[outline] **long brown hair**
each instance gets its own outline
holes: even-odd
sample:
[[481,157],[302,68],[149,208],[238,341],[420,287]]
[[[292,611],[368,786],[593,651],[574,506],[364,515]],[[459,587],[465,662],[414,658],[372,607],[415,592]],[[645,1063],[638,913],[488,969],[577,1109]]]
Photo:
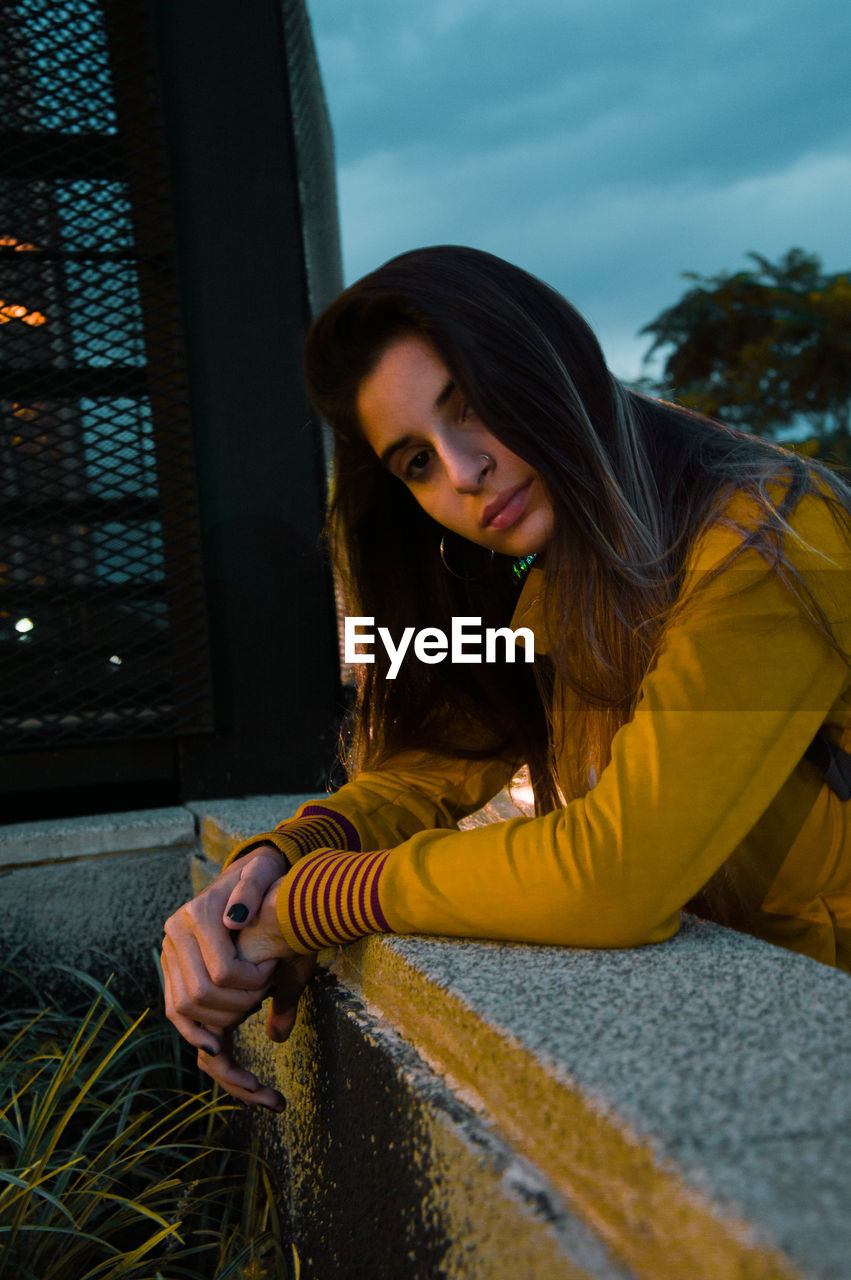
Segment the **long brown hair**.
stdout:
[[[310,397],[335,434],[334,484],[326,531],[342,582],[347,613],[376,617],[395,637],[405,626],[450,628],[453,615],[481,616],[485,626],[507,625],[517,596],[509,564],[500,557],[478,578],[488,553],[470,547],[470,582],[450,577],[438,558],[442,529],[421,509],[403,484],[386,472],[363,437],[356,414],[357,389],[391,342],[406,333],[418,333],[432,344],[470,405],[494,436],[538,471],[554,507],[554,531],[546,552],[546,616],[561,620],[550,658],[535,660],[536,689],[524,664],[464,666],[404,663],[395,681],[386,680],[387,662],[360,667],[351,756],[353,768],[375,767],[396,751],[416,746],[471,755],[499,752],[530,765],[539,811],[586,792],[592,766],[598,776],[609,759],[612,736],[633,714],[640,686],[677,607],[688,552],[737,489],[751,496],[764,517],[756,530],[742,529],[742,544],[713,572],[712,578],[749,546],[761,551],[794,592],[833,647],[842,652],[822,611],[781,547],[788,516],[805,493],[816,492],[837,510],[851,539],[851,488],[828,467],[761,439],[628,390],[611,375],[589,325],[561,295],[528,273],[490,254],[455,245],[403,253],[350,287],[316,319],[307,338],[305,364]],[[767,490],[780,476],[787,487],[778,505]],[[555,759],[567,756],[568,774],[555,775]]]

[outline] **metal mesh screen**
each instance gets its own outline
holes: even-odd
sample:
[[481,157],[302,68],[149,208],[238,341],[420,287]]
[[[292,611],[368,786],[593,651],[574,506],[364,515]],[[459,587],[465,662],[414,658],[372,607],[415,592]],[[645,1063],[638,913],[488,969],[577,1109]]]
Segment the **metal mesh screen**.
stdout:
[[166,182],[143,5],[77,0],[16,0],[0,5],[0,571],[0,749],[146,737],[202,730],[211,726],[208,666],[193,463]]

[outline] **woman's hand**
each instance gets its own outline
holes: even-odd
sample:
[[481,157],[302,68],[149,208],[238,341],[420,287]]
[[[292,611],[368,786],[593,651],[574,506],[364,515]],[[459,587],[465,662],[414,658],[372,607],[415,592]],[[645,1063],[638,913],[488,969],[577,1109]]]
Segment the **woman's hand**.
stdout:
[[[284,879],[278,878],[268,889],[259,909],[252,912],[232,935],[236,949],[241,958],[259,966],[271,958],[278,960],[271,992],[272,1002],[267,1015],[266,1032],[270,1039],[282,1043],[289,1035],[295,1022],[298,1001],[315,968],[316,958],[314,954],[304,955],[293,952],[282,936],[277,920],[277,893]],[[230,1094],[250,1104],[263,1104],[281,1112],[285,1104],[283,1098],[276,1090],[261,1087],[256,1077],[238,1064],[233,1052],[231,1031],[223,1039],[221,1051],[215,1055],[199,1053],[199,1066]],[[237,885],[225,907],[223,920],[233,919],[231,913],[235,902],[244,905],[242,887]]]
[[286,862],[273,846],[262,846],[239,859],[199,895],[187,903],[166,922],[162,958],[167,1016],[188,1042],[198,1049],[198,1066],[231,1095],[250,1104],[261,1104],[280,1112],[285,1101],[278,1091],[262,1086],[255,1075],[239,1065],[233,1050],[233,1028],[258,1009],[265,994],[273,995],[266,1022],[267,1035],[277,1043],[286,1040],[294,1025],[299,997],[315,969],[315,955],[298,955],[290,950],[278,931],[275,902]]
[[[234,930],[247,926],[255,917],[270,886],[280,879],[286,862],[273,846],[262,846],[238,860],[201,893],[181,907],[166,922],[162,956],[166,1014],[183,1037],[194,1047],[214,1057],[223,1046],[223,1034],[241,1022],[262,1000],[272,984],[277,959],[270,954],[263,964],[254,964],[240,955]],[[226,915],[238,902],[244,910],[234,913],[242,919],[227,919]]]

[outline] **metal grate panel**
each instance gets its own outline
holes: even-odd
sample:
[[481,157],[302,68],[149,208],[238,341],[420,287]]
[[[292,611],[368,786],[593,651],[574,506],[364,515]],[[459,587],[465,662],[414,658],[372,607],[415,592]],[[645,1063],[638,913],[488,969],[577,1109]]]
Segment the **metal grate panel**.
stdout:
[[208,730],[212,723],[194,468],[167,187],[144,5],[90,0],[15,0],[0,7],[0,594],[0,750],[159,736]]

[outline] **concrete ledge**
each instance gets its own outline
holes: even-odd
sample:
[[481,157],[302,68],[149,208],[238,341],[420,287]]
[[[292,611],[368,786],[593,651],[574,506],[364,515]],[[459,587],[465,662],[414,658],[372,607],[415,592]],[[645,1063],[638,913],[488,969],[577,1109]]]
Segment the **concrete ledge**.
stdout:
[[[591,1267],[564,1252],[558,1270],[529,1271],[507,1262],[471,1213],[469,1245],[487,1254],[489,1268],[456,1274],[503,1276],[588,1274],[603,1276],[613,1266],[632,1276],[702,1280],[849,1280],[851,1147],[851,986],[846,975],[729,930],[687,918],[678,937],[662,946],[623,951],[593,951],[421,938],[371,937],[342,949],[334,969],[340,987],[333,999],[357,1001],[359,1034],[376,1045],[401,1036],[420,1064],[410,1087],[423,1104],[424,1080],[437,1081],[548,1188],[545,1198],[581,1225],[602,1251]],[[369,1090],[353,1047],[342,1048],[327,1006],[330,990],[320,985],[289,1048],[277,1049],[252,1030],[245,1045],[259,1069],[357,1079]],[[337,1185],[319,1177],[328,1151],[341,1137],[331,1113],[325,1134],[296,1089],[286,1125],[313,1135],[294,1147],[322,1192],[322,1217],[342,1213]],[[296,1237],[316,1243],[322,1232],[297,1191],[292,1191]],[[441,1171],[483,1202],[495,1193],[485,1166],[475,1194],[463,1161]],[[357,1205],[372,1221],[385,1220],[378,1189]],[[371,1155],[379,1171],[390,1157],[380,1142]],[[379,1269],[337,1270],[335,1275],[385,1274]]]
[[340,977],[392,1025],[566,1197],[628,1266],[641,1276],[705,1278],[846,1277],[851,1256],[851,1153],[847,1139],[851,1128],[851,983],[840,973],[727,930],[689,919],[677,937],[663,947],[601,952],[426,939],[368,938],[342,951]]
[[[851,986],[848,976],[742,935],[688,918],[678,936],[662,946],[625,951],[589,951],[427,938],[371,937],[325,957],[334,967],[311,984],[288,1046],[272,1046],[255,1017],[240,1033],[247,1060],[265,1079],[276,1078],[291,1101],[285,1117],[264,1116],[265,1139],[279,1171],[308,1280],[449,1277],[549,1280],[850,1280]],[[188,896],[190,855],[200,884],[214,874],[235,842],[292,814],[305,796],[206,802],[176,809],[0,828],[0,873],[4,892],[0,944],[24,951],[25,973],[37,978],[59,960],[100,975],[117,961],[130,981],[142,975],[158,1003],[150,954],[159,944],[163,919]],[[507,816],[504,799],[474,821]],[[204,848],[192,843],[197,824]]]
[[194,815],[184,807],[168,808],[5,825],[0,827],[0,865],[9,866],[155,848],[172,847],[193,844],[196,838]]
[[239,1031],[239,1055],[289,1099],[285,1115],[256,1117],[265,1151],[284,1178],[290,1231],[298,1249],[304,1280],[437,1280],[485,1280],[497,1276],[535,1280],[633,1280],[551,1184],[484,1119],[472,1112],[386,1021],[375,1017],[331,974],[316,978],[303,999],[297,1026],[285,1048],[267,1041],[259,1014]]

